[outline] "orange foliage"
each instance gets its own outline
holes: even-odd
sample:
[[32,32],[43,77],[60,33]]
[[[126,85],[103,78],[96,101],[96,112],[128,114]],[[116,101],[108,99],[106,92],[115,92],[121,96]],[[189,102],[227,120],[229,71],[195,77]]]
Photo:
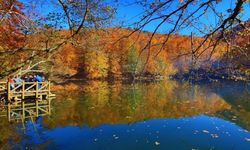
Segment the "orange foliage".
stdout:
[[53,58],[53,66],[54,70],[52,71],[56,74],[59,74],[65,76],[72,76],[76,74],[78,70],[79,64],[79,53],[77,49],[70,44],[66,44],[66,45],[59,49],[58,51]]
[[[22,3],[18,1],[8,0],[0,0],[0,5],[1,13],[3,14],[1,19],[0,26],[0,48],[5,49],[12,49],[17,48],[22,46],[25,39],[23,32],[22,34],[22,29],[24,18],[24,14],[22,11],[23,7]],[[12,11],[11,12],[11,13],[8,12]]]
[[[167,43],[162,48],[162,44],[166,39],[165,35],[160,34],[156,34],[152,40],[150,48],[145,48],[152,34],[148,32],[135,32],[132,36],[125,38],[120,38],[133,31],[130,29],[112,28],[93,32],[90,30],[85,31],[88,36],[86,37],[77,37],[79,43],[84,43],[82,47],[75,48],[71,45],[62,48],[60,52],[55,56],[55,64],[59,69],[61,65],[65,71],[65,67],[72,70],[67,74],[72,75],[80,72],[75,72],[77,67],[82,69],[84,71],[84,75],[88,78],[96,78],[117,77],[123,75],[136,73],[136,75],[141,74],[161,75],[164,76],[172,75],[179,71],[186,72],[190,69],[191,61],[191,47],[190,36],[184,36],[175,34],[171,35]],[[219,45],[211,60],[219,59],[224,53],[224,45]],[[206,60],[209,56],[213,48],[210,48],[201,55],[198,65],[203,65],[202,61]],[[194,37],[194,46],[197,46],[203,39],[199,37]],[[208,43],[207,41],[198,52],[202,52],[207,47]],[[188,53],[188,54],[181,57],[178,56]],[[134,68],[127,69],[128,67],[136,67]]]

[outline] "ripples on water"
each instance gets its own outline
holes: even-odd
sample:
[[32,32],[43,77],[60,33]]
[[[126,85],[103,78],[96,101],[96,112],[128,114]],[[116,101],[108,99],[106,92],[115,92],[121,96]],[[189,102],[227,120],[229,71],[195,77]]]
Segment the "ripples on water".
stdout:
[[[250,149],[250,88],[246,83],[230,82],[201,85],[191,85],[187,83],[180,83],[173,81],[169,81],[150,83],[123,84],[119,82],[111,83],[100,81],[92,81],[85,83],[70,83],[62,86],[69,90],[57,93],[57,99],[53,101],[52,108],[52,115],[47,117],[39,118],[33,123],[27,120],[25,124],[26,130],[21,130],[22,125],[18,124],[10,125],[4,121],[0,121],[1,130],[0,143],[3,147],[4,143],[8,142],[10,147],[14,149],[25,148],[30,149],[34,148],[49,149],[157,149],[238,149],[245,150]],[[81,89],[79,90],[70,90],[68,89]]]

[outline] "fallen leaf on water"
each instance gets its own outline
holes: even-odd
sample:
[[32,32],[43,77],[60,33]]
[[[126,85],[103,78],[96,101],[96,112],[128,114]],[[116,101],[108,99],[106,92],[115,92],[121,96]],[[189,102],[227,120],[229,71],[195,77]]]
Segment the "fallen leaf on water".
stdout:
[[160,145],[160,142],[156,141],[155,144],[156,145]]
[[201,132],[208,133],[209,133],[209,131],[205,130],[204,130]]
[[212,138],[217,138],[220,137],[216,134],[211,134]]
[[91,107],[88,109],[94,109],[96,107]]
[[198,130],[194,130],[194,133],[192,134],[196,134],[200,132]]

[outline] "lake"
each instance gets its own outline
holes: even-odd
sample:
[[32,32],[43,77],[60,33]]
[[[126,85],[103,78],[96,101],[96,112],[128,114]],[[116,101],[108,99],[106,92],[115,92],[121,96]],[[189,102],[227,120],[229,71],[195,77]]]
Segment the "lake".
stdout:
[[117,81],[111,83],[103,81],[88,81],[82,82],[78,82],[73,82],[62,85],[65,90],[56,93],[57,97],[52,102],[51,111],[51,115],[27,120],[23,123],[8,123],[7,118],[1,118],[0,125],[0,149],[58,149],[73,150],[77,149],[104,150],[152,149],[191,150],[217,149],[234,150],[238,149],[243,150],[250,150],[250,84],[242,82],[227,82],[199,84],[190,84],[185,82],[167,81],[128,84]]

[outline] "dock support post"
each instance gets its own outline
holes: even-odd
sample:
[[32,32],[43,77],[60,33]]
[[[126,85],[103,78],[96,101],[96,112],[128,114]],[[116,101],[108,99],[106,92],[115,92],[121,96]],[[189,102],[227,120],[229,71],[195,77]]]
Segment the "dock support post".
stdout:
[[36,82],[36,98],[38,98],[38,82]]
[[38,104],[38,100],[37,99],[35,100],[36,104],[36,117],[40,116],[39,115],[39,113],[38,110],[39,112],[38,106],[39,108]]
[[23,100],[22,103],[22,117],[25,121],[25,104]]
[[10,102],[10,84],[11,83],[7,82],[7,101]]
[[25,95],[24,96],[25,92],[25,83],[26,82],[22,81],[22,99],[24,99]]
[[8,120],[10,123],[11,118],[10,120],[11,116],[11,112],[10,114],[11,108],[10,109],[11,106],[9,102],[7,106],[8,107],[7,110]]
[[48,99],[48,105],[49,111],[49,115],[51,115],[51,99]]

